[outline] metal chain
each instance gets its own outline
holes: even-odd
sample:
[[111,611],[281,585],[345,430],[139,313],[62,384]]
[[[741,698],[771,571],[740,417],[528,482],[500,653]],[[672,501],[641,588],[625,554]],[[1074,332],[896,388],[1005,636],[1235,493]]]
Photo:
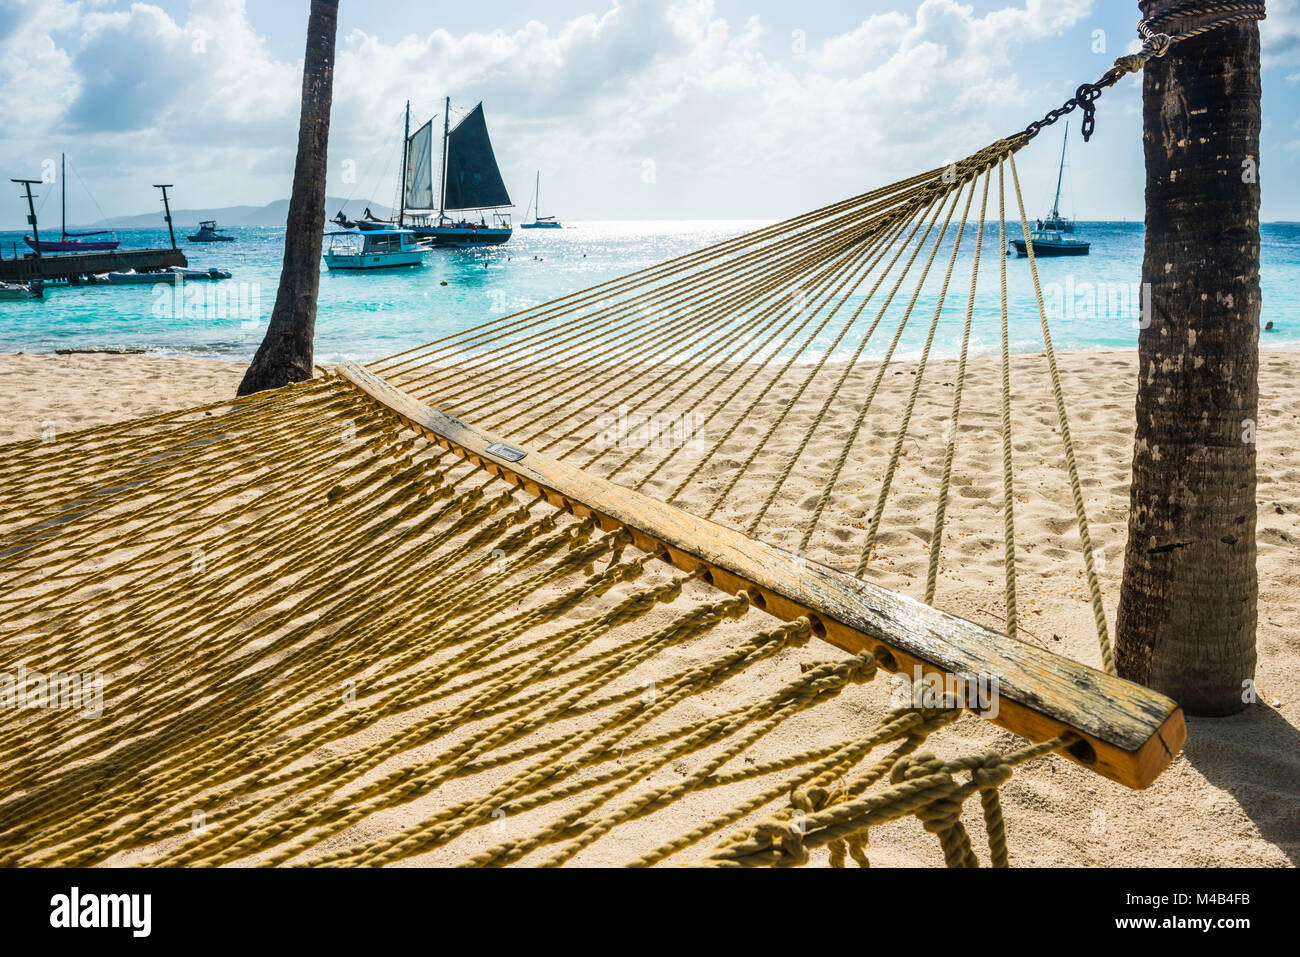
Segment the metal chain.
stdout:
[[[1140,52],[1122,57],[1095,83],[1081,85],[1074,96],[1059,108],[1051,111],[1041,120],[1030,124],[1020,135],[1027,141],[1033,139],[1041,131],[1077,109],[1083,109],[1083,138],[1089,142],[1096,128],[1096,102],[1104,91],[1128,74],[1140,72],[1151,59],[1165,56],[1177,43],[1202,35],[1228,24],[1266,19],[1265,4],[1262,0],[1208,4],[1203,0],[1184,0],[1158,16],[1139,21],[1137,30],[1144,43]],[[1163,32],[1158,28],[1177,18],[1210,17],[1208,21],[1174,35]]]

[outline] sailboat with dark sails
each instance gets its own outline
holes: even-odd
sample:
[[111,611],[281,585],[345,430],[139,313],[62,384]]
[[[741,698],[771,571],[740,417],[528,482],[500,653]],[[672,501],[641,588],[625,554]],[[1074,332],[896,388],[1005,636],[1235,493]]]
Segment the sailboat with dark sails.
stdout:
[[[412,134],[410,130],[410,104],[406,110],[406,127],[398,217],[386,222],[368,214],[354,224],[362,230],[411,229],[422,243],[438,247],[463,248],[506,244],[514,233],[505,211],[513,206],[496,160],[481,102],[454,127],[450,127],[450,98],[446,99],[441,159],[435,181],[433,119]],[[351,227],[341,212],[335,222]],[[439,185],[435,204],[435,182]]]
[[95,237],[114,235],[111,231],[102,231],[78,233],[71,233],[67,230],[66,199],[66,154],[61,154],[61,237],[60,241],[42,240],[38,241],[31,236],[25,236],[24,240],[29,247],[40,253],[73,253],[117,250],[121,243],[115,239],[101,240]]

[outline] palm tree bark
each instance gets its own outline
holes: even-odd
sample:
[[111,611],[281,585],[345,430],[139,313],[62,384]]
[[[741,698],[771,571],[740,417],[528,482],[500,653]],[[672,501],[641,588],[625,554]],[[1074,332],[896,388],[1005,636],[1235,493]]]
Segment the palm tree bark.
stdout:
[[267,333],[238,390],[241,396],[281,387],[313,377],[313,346],[325,218],[327,160],[337,32],[338,0],[311,0],[305,57],[297,159],[286,229],[283,267],[277,296]]
[[[1257,616],[1255,426],[1258,418],[1259,246],[1260,43],[1257,23],[1232,24],[1177,45],[1168,56],[1148,63],[1144,81],[1145,154],[1148,173],[1146,247],[1143,273],[1150,319],[1139,335],[1140,373],[1129,534],[1117,626],[1117,665],[1122,675],[1172,696],[1189,714],[1224,715],[1241,711],[1252,698]],[[1168,11],[1176,0],[1143,0],[1145,17]],[[1195,25],[1191,20],[1161,28],[1172,34]]]

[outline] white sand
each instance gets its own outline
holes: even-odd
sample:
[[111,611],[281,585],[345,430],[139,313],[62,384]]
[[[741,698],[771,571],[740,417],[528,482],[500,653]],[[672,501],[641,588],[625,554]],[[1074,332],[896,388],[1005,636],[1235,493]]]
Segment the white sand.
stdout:
[[[1190,719],[1187,750],[1150,790],[1134,793],[1059,759],[1024,768],[1003,791],[1014,863],[1022,865],[1289,865],[1300,855],[1300,699],[1292,685],[1300,680],[1300,566],[1294,545],[1300,534],[1300,391],[1294,374],[1295,354],[1265,354],[1261,372],[1259,566],[1261,583],[1258,686],[1264,701],[1241,716],[1224,720]],[[1014,362],[1021,638],[1095,666],[1099,659],[1055,419],[1041,357],[1028,356]],[[224,362],[133,355],[21,356],[0,356],[0,442],[35,438],[51,422],[60,432],[229,397],[242,377],[243,366]],[[937,605],[995,628],[1003,628],[1001,489],[997,363],[980,358],[969,369]],[[1126,530],[1136,356],[1132,352],[1062,356],[1061,364],[1094,540],[1101,556],[1108,615],[1113,624]],[[917,411],[881,529],[873,579],[918,597],[922,592],[956,363],[932,363]],[[899,419],[913,382],[910,365],[900,364],[890,372],[813,546],[811,558],[853,571]],[[817,494],[818,471],[833,459],[875,369],[857,370],[828,421],[768,516],[764,537],[787,546],[798,542],[801,515]],[[722,487],[792,390],[782,383],[682,500],[696,510]],[[970,718],[941,734],[945,752],[1014,747],[1013,737]],[[815,413],[824,393],[811,389],[772,448],[788,452],[800,438],[799,416]],[[744,525],[753,505],[744,481],[717,520]],[[781,456],[763,456],[751,474],[755,491],[783,465]],[[897,860],[885,835],[872,842],[885,863]],[[677,482],[664,480],[646,487],[651,495],[663,495]]]

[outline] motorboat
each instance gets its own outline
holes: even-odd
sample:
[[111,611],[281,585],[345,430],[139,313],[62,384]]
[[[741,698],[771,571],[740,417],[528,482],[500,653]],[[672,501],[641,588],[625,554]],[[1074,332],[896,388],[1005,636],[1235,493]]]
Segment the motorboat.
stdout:
[[202,221],[196,234],[188,236],[188,241],[192,243],[213,243],[234,242],[235,238],[219,230],[216,221]]
[[42,281],[34,280],[30,283],[16,283],[0,282],[0,301],[6,301],[40,299],[44,298],[44,290]]
[[389,228],[383,229],[338,231],[328,234],[330,244],[324,257],[328,268],[332,270],[366,270],[422,266],[432,250],[431,246],[418,240],[413,230]]
[[106,275],[106,283],[113,285],[135,285],[169,283],[180,281],[218,281],[232,278],[232,272],[213,268],[208,270],[193,270],[173,267],[165,270],[140,272],[132,270],[117,272],[111,272]]

